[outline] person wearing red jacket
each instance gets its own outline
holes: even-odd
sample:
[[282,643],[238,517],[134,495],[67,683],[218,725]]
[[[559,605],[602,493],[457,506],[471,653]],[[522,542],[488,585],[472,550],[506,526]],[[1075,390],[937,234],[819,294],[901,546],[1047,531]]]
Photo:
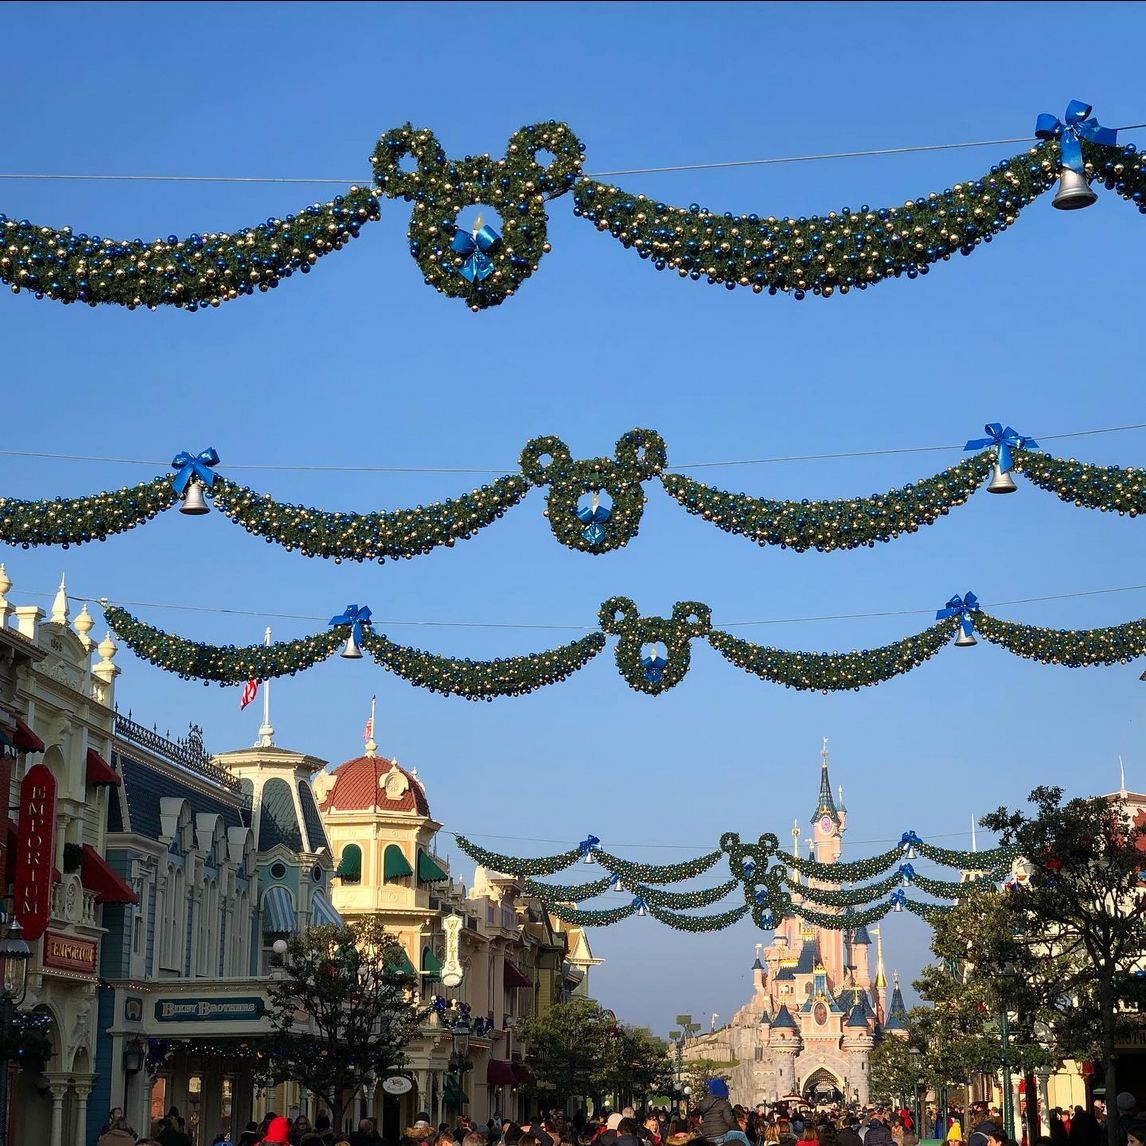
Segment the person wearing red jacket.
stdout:
[[289,1140],[290,1128],[288,1120],[284,1117],[278,1116],[270,1122],[266,1136],[263,1140],[262,1146],[290,1146]]

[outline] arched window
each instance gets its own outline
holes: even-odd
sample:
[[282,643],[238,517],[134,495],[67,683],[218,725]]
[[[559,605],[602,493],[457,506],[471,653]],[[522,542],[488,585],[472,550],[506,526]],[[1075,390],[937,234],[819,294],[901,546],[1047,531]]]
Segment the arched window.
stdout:
[[396,844],[389,844],[384,853],[383,877],[385,883],[398,882],[413,875],[413,870],[401,847]]
[[339,864],[334,874],[341,880],[344,885],[352,885],[361,883],[362,863],[362,852],[360,846],[352,843],[345,846],[342,852]]

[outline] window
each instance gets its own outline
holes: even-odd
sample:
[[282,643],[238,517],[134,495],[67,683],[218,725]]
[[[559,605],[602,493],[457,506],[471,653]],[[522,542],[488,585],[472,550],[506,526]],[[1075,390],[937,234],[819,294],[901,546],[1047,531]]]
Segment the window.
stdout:
[[277,861],[271,866],[270,873],[274,879],[283,879],[286,874],[286,867],[281,861]]

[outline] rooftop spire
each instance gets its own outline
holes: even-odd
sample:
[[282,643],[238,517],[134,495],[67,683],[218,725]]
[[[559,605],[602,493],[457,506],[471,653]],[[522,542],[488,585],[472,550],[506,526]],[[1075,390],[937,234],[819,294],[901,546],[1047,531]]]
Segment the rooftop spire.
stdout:
[[816,809],[811,821],[814,825],[823,815],[829,815],[838,825],[839,816],[833,796],[827,768],[828,740],[825,736],[822,743],[821,760],[821,772],[819,793]]
[[60,585],[55,596],[52,607],[51,622],[67,626],[69,622],[70,606],[66,591],[65,578],[62,574]]
[[[268,747],[273,746],[273,740],[274,730],[270,723],[269,712],[270,680],[262,681],[264,711],[262,724],[259,729],[259,741],[256,747]],[[271,643],[271,629],[267,627],[264,634],[264,644],[268,647]]]
[[877,960],[875,981],[874,984],[877,989],[886,989],[887,982],[882,953],[882,934],[878,925],[872,928],[876,936],[877,942]]
[[374,738],[374,728],[375,716],[376,696],[372,696],[371,701],[371,714],[365,730],[366,738],[364,753],[366,757],[372,758],[376,756],[378,746]]

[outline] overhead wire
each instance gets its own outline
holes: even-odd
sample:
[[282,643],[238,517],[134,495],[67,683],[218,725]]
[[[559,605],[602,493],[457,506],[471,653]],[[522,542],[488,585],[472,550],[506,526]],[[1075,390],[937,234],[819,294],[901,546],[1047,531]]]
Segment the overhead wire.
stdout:
[[[965,447],[957,442],[952,444],[908,447],[891,447],[857,450],[696,462],[665,467],[665,472],[675,472],[692,469],[749,465],[758,465],[947,451],[962,451]],[[437,474],[490,474],[503,475],[521,472],[517,465],[502,468],[325,465],[320,464],[232,463],[228,461],[223,468],[230,470],[248,470],[303,472],[420,473]],[[0,457],[7,457],[146,466],[161,469],[170,467],[170,461],[96,455],[82,455],[40,451],[0,449]],[[1068,438],[1134,431],[1146,429],[1146,423],[1130,424],[1034,435],[1040,441],[1062,440]]]
[[[629,168],[583,173],[585,178],[598,179],[626,175],[672,173],[871,157],[1032,143],[1038,138],[1029,135],[998,139],[856,150],[813,154]],[[353,186],[369,182],[359,177],[347,179],[334,178],[190,175],[34,173],[0,172],[0,179],[20,181],[90,181],[326,185]],[[1146,123],[1125,125],[1112,130],[1122,132],[1146,128]]]

